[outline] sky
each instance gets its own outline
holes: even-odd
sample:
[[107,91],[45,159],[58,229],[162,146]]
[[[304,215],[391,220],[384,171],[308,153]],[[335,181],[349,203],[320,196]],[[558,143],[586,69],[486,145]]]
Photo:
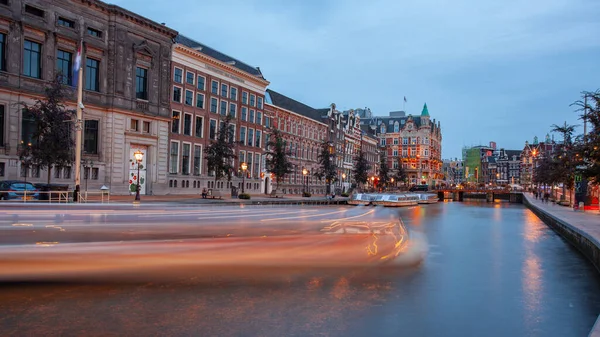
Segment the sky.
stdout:
[[176,30],[183,34],[246,63],[260,68],[272,89],[315,108],[322,108],[334,103],[340,109],[369,107],[375,115],[387,115],[390,111],[403,110],[403,97],[407,97],[406,113],[419,114],[426,101],[432,119],[441,122],[443,138],[442,158],[460,157],[462,147],[496,142],[499,148],[522,149],[526,141],[532,142],[535,135],[542,140],[554,124],[583,124],[571,103],[580,99],[582,90],[594,91],[600,88],[600,19],[600,0],[428,0],[410,1],[388,0],[177,0],[112,0],[111,2]]

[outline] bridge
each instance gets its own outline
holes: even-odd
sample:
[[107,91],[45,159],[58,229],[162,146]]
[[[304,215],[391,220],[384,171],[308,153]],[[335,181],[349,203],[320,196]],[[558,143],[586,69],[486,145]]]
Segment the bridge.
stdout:
[[476,199],[485,200],[488,202],[492,202],[495,200],[505,200],[514,203],[523,203],[523,196],[522,192],[503,190],[474,190],[444,189],[446,190],[438,190],[437,194],[440,201],[450,199],[454,201],[464,201],[464,199]]

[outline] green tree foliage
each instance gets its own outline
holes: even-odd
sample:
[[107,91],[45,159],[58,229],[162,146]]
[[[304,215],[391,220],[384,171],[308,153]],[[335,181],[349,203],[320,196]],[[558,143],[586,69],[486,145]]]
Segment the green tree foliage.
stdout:
[[290,153],[286,149],[286,144],[281,135],[280,131],[276,129],[272,129],[270,139],[267,145],[268,150],[266,153],[266,164],[267,170],[275,175],[276,181],[276,189],[278,189],[280,182],[284,180],[287,175],[293,172],[293,166],[289,159]]
[[205,158],[207,161],[207,167],[209,172],[212,171],[215,175],[215,182],[220,180],[226,176],[230,181],[234,170],[233,161],[236,157],[235,153],[234,134],[234,130],[233,126],[230,122],[232,117],[230,115],[226,115],[220,122],[219,130],[217,134],[217,139],[210,144],[206,149]]
[[359,185],[363,185],[367,182],[368,178],[369,164],[367,160],[363,151],[360,151],[354,158],[354,162],[353,177],[355,182]]
[[584,167],[580,172],[591,181],[600,185],[600,91],[594,92],[584,92],[583,95],[587,96],[587,100],[578,101],[574,104],[579,106],[582,113],[581,118],[586,120],[588,132],[586,136],[577,141],[576,154],[578,154],[579,164]]
[[402,162],[401,157],[396,157],[397,163],[397,168],[394,172],[394,176],[393,176],[396,181],[406,183],[408,176],[402,164]]
[[335,161],[335,147],[327,141],[323,141],[321,145],[321,149],[318,155],[318,161],[320,165],[315,174],[316,177],[320,179],[325,179],[327,183],[327,193],[330,193],[331,184],[334,183],[337,177],[337,167]]
[[57,76],[45,90],[45,98],[42,100],[37,100],[35,104],[30,106],[25,103],[20,103],[23,107],[23,115],[35,122],[35,128],[32,135],[28,135],[32,138],[21,140],[21,149],[18,151],[30,151],[31,163],[38,166],[42,169],[47,169],[48,174],[46,182],[50,183],[51,177],[51,171],[53,167],[62,166],[69,166],[73,164],[74,160],[74,154],[73,121],[76,114],[74,110],[66,108],[64,103],[70,90],[62,84],[61,76]]
[[387,158],[387,154],[385,148],[382,148],[380,152],[379,178],[380,184],[383,186],[387,186],[388,183],[390,179],[390,170],[388,164]]
[[573,142],[573,134],[575,129],[575,125],[568,125],[565,121],[564,124],[560,126],[556,124],[552,125],[552,132],[560,133],[563,139],[563,143],[555,154],[555,159],[558,163],[558,165],[555,169],[555,181],[563,184],[563,196],[564,196],[567,188],[572,189],[574,182],[575,171],[577,163],[575,150]]

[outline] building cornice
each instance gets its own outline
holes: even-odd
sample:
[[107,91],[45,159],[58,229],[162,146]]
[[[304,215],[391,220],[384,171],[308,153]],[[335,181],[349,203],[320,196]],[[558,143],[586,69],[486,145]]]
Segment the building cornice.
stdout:
[[218,67],[225,71],[236,74],[244,79],[266,87],[270,84],[270,82],[257,76],[252,75],[228,64],[208,56],[192,48],[186,46],[179,43],[175,43],[173,47],[175,51],[181,52],[183,54],[196,59],[202,62],[208,63]]

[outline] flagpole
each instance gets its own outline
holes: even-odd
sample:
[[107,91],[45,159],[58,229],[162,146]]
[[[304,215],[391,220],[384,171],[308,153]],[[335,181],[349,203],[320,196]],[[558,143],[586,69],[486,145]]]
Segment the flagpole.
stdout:
[[81,176],[81,163],[82,141],[82,122],[83,106],[82,101],[83,75],[81,58],[82,48],[83,41],[80,45],[79,58],[78,78],[77,91],[77,97],[76,120],[75,130],[76,134],[75,141],[75,187],[74,200],[75,202],[79,201],[80,186]]

